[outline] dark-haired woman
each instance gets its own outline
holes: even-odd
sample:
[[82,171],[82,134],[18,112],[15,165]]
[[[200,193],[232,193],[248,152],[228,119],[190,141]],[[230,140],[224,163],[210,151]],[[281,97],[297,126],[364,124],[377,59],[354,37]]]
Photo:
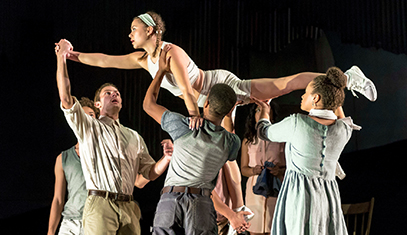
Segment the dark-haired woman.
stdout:
[[[305,93],[302,97],[301,110],[308,111],[309,115],[295,114],[274,125],[268,120],[269,112],[269,104],[254,99],[261,108],[260,120],[257,124],[259,138],[267,140],[286,143],[285,151],[287,168],[278,198],[272,225],[271,234],[277,234],[281,235],[288,234],[296,235],[309,234],[347,234],[346,227],[341,208],[341,202],[338,185],[335,179],[335,172],[336,164],[342,151],[352,134],[353,124],[350,118],[345,118],[341,106],[344,100],[344,89],[346,85],[346,77],[339,68],[330,68],[325,75],[317,76],[307,87]],[[338,120],[334,112],[340,115]]]
[[[264,163],[267,161],[273,163],[274,167],[268,168],[267,169],[272,175],[282,181],[284,176],[285,168],[284,143],[273,142],[262,140],[257,137],[257,132],[255,128],[256,122],[258,122],[260,117],[260,106],[254,105],[250,111],[246,123],[246,129],[242,143],[241,152],[241,169],[242,175],[249,177],[246,184],[245,205],[252,210],[255,215],[251,221],[251,225],[248,230],[251,235],[269,234],[272,222],[275,207],[277,199],[276,195],[267,196],[258,195],[253,192],[253,186],[255,186],[259,176],[264,169]],[[275,106],[270,109],[269,117],[272,124],[277,119],[275,103],[271,102],[270,105]]]
[[[194,62],[183,49],[171,43],[171,50],[167,53],[167,57],[171,57],[170,68],[170,73],[166,74],[161,86],[170,91],[173,95],[184,99],[188,111],[191,116],[199,116],[199,107],[202,107],[212,86],[217,83],[225,83],[231,86],[235,91],[238,97],[238,101],[249,102],[251,96],[261,100],[265,100],[286,94],[294,90],[304,89],[311,80],[321,73],[316,73],[306,72],[276,79],[267,78],[248,80],[241,80],[236,76],[230,72],[225,70],[216,70],[204,71],[198,68]],[[144,51],[137,51],[126,55],[116,56],[112,56],[99,53],[82,53],[73,51],[69,54],[68,59],[99,67],[110,67],[124,69],[146,69],[151,75],[153,79],[158,71],[159,63],[159,52],[168,42],[162,41],[162,37],[165,31],[165,25],[160,15],[154,12],[148,12],[134,18],[131,24],[130,41],[135,49],[144,49]],[[359,69],[356,67],[349,70],[349,89],[354,89],[367,97],[371,100],[375,100],[376,91],[372,82],[364,76]]]

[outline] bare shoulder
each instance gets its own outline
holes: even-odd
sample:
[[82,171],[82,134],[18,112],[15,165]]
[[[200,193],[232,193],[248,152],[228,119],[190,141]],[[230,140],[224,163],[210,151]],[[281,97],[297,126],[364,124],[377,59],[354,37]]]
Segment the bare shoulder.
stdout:
[[174,44],[171,44],[171,50],[168,51],[167,56],[167,57],[169,56],[173,57],[176,56],[174,57],[185,58],[189,58],[188,54],[180,47]]
[[61,164],[62,166],[62,153],[61,153],[57,156],[56,160],[56,164]]
[[[145,59],[141,59],[145,53],[144,51],[136,51],[129,54],[125,55],[133,64],[138,65],[142,67],[144,69],[148,70],[147,60]],[[139,66],[135,66],[137,67]]]
[[63,172],[62,159],[62,153],[61,153],[57,156],[55,164],[55,172],[56,174],[60,172],[64,173]]

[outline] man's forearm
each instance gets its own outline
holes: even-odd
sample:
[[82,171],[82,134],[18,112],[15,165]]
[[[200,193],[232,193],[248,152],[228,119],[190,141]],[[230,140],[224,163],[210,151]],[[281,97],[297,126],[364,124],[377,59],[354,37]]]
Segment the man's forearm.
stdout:
[[149,87],[146,93],[146,99],[148,96],[151,101],[152,102],[156,103],[159,93],[161,84],[165,74],[165,72],[159,70],[156,75]]
[[220,198],[218,194],[217,194],[215,190],[213,190],[212,193],[212,199],[215,210],[224,216],[228,219],[230,219],[233,215],[234,214],[233,210],[228,207]]
[[57,70],[56,75],[57,81],[57,85],[59,93],[60,99],[64,108],[71,108],[73,104],[73,100],[71,95],[71,91],[70,82],[67,70],[66,61],[66,55],[57,55]]
[[159,123],[161,123],[161,117],[164,112],[166,108],[158,104],[157,105],[157,100],[160,88],[161,83],[165,74],[166,73],[159,70],[156,75],[149,87],[146,93],[143,103],[143,108],[146,113],[153,118]]
[[48,230],[48,234],[50,234],[54,235],[58,225],[61,217],[61,213],[63,209],[64,204],[59,201],[59,200],[54,198],[52,202],[50,213],[49,223]]
[[161,175],[162,175],[167,168],[170,162],[170,159],[165,156],[163,156],[159,161],[155,163],[155,164],[151,169],[149,175],[150,180],[154,180],[156,179]]

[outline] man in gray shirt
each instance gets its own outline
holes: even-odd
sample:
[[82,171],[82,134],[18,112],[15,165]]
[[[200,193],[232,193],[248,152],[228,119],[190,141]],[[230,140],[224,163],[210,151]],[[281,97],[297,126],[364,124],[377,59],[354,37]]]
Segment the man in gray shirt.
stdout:
[[[224,116],[229,113],[236,103],[236,95],[230,86],[223,84],[217,84],[212,88],[203,108],[203,119],[193,122],[202,124],[200,128],[194,128],[190,131],[190,118],[170,111],[156,103],[162,79],[167,71],[170,61],[166,59],[165,52],[160,57],[160,69],[147,91],[143,105],[144,110],[160,124],[163,130],[167,131],[174,140],[174,150],[160,200],[157,206],[154,222],[153,234],[217,234],[216,215],[212,200],[212,196],[216,209],[226,207],[226,205],[218,205],[219,197],[211,193],[215,186],[218,172],[227,160],[235,161],[240,145],[240,140],[238,136],[227,131],[220,126]],[[240,219],[241,227],[248,226],[243,217],[245,213],[223,212],[228,216]]]

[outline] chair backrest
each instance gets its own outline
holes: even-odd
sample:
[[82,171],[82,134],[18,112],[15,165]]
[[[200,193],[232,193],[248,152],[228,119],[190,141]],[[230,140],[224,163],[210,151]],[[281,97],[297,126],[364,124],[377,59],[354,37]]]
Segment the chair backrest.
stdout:
[[369,235],[370,231],[372,216],[374,204],[374,197],[370,201],[362,203],[348,204],[342,204],[342,208],[344,215],[349,234],[353,234],[354,235],[358,234],[365,235]]

